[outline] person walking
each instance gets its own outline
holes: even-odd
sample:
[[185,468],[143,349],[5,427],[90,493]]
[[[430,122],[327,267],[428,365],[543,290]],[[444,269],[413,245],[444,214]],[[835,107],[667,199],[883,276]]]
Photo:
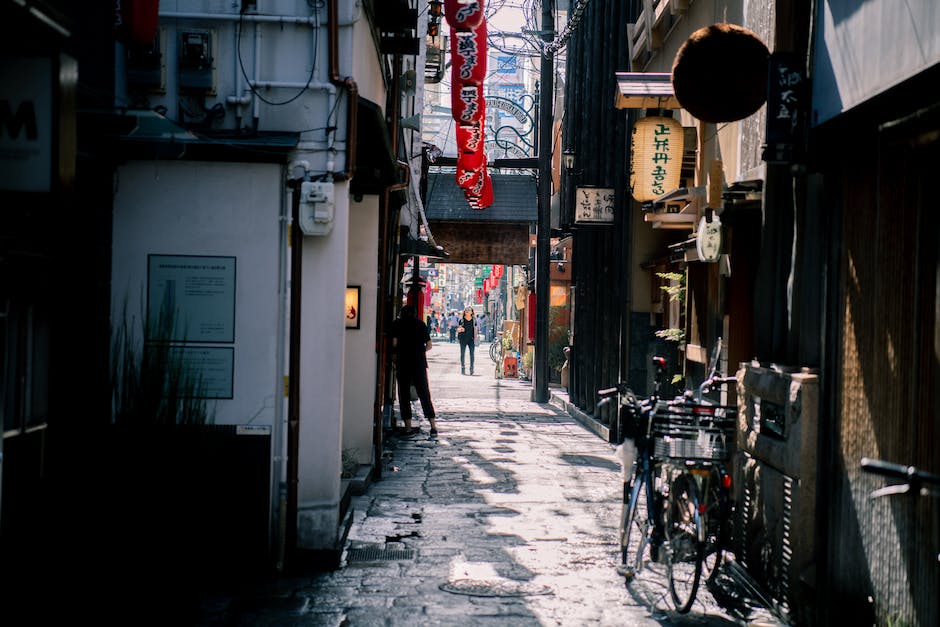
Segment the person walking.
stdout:
[[465,353],[469,348],[470,362],[470,375],[474,375],[474,356],[476,333],[477,333],[473,307],[468,306],[464,310],[457,327],[457,333],[460,345],[460,352],[461,374],[465,374]]
[[430,433],[432,437],[437,435],[436,416],[429,389],[426,352],[432,348],[432,342],[428,330],[428,326],[417,318],[417,311],[415,305],[404,305],[401,310],[400,317],[393,322],[390,329],[392,355],[395,365],[400,412],[405,428],[405,435],[413,435],[420,432],[419,428],[412,425],[411,387],[414,386],[424,414],[430,425]]
[[450,343],[454,343],[456,340],[457,329],[459,322],[458,317],[456,311],[451,311],[451,312],[447,320],[447,324],[449,333],[449,339]]

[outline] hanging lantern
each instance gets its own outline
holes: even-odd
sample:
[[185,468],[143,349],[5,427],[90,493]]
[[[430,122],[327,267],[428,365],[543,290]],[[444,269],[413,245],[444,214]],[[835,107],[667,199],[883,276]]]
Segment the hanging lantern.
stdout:
[[473,30],[469,31],[452,30],[450,39],[452,63],[452,76],[455,82],[458,81],[463,84],[482,84],[486,74],[487,64],[487,31],[486,24],[484,23]]
[[467,124],[482,121],[485,107],[482,84],[464,84],[455,79],[452,83],[451,99],[452,103],[452,115],[457,124]]
[[452,28],[470,30],[475,28],[484,21],[484,4],[483,0],[445,0],[445,17]]
[[468,124],[461,124],[456,126],[456,138],[458,149],[462,152],[470,152],[468,153],[482,152],[483,142],[483,129],[482,122],[479,121]]
[[632,195],[637,201],[644,202],[653,200],[662,195],[679,187],[683,153],[683,130],[680,122],[674,118],[660,117],[647,117],[637,121],[633,128],[631,142],[630,186]]
[[458,170],[481,170],[485,164],[485,154],[482,150],[475,152],[467,152],[459,151],[457,159],[457,164]]
[[464,169],[460,167],[459,160],[456,175],[456,184],[467,193],[470,190],[479,185],[482,186],[480,180],[486,170],[486,159],[484,154],[483,163],[480,168],[474,169]]
[[500,265],[496,265],[495,267],[494,265],[494,271],[495,275],[497,278],[501,278],[503,276],[504,272],[504,266]]

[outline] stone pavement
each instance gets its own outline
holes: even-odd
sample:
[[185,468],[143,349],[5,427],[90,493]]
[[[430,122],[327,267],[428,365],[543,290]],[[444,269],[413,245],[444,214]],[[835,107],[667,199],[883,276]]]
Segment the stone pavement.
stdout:
[[281,579],[242,593],[203,600],[197,625],[459,626],[494,625],[720,625],[775,624],[767,612],[749,605],[741,614],[722,608],[704,586],[692,611],[683,617],[671,611],[665,568],[651,564],[628,589],[615,569],[619,561],[616,533],[620,515],[621,473],[614,449],[555,404],[530,402],[531,386],[527,381],[495,378],[486,343],[477,347],[476,375],[460,376],[458,346],[441,339],[429,354],[432,395],[437,411],[439,436],[430,440],[425,419],[416,421],[424,433],[408,438],[389,438],[381,480],[371,484],[363,495],[353,497],[354,518],[340,568],[334,572]]

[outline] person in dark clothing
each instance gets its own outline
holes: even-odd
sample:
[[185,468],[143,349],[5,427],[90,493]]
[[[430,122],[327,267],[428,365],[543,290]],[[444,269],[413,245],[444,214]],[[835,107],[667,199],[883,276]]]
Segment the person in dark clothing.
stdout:
[[432,344],[427,325],[418,319],[415,305],[404,305],[401,311],[400,317],[391,324],[390,334],[396,371],[400,411],[405,427],[405,433],[409,435],[418,433],[421,429],[412,426],[411,394],[410,389],[414,386],[423,411],[430,424],[430,436],[437,436],[436,417],[430,394],[428,377],[426,351],[431,350]]
[[474,375],[474,355],[476,332],[476,323],[473,308],[468,306],[464,310],[458,324],[457,330],[460,346],[460,351],[461,373],[465,375],[465,353],[469,348],[470,362],[470,375]]

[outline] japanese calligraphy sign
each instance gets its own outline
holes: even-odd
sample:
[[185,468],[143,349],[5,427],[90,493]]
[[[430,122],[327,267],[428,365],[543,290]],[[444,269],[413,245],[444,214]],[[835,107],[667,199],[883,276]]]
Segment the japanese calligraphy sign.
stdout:
[[466,124],[479,121],[483,118],[484,104],[483,88],[482,84],[472,85],[464,85],[454,82],[451,87],[452,91],[451,95],[452,113],[455,120],[460,124]]
[[798,58],[794,54],[776,52],[771,55],[769,63],[768,82],[766,143],[763,158],[770,162],[787,162],[791,159],[793,145],[799,135],[799,127],[801,123],[801,112],[804,107],[804,87],[805,81],[804,72]]
[[637,121],[632,131],[630,185],[631,193],[636,200],[642,202],[651,201],[662,195],[679,187],[683,152],[683,131],[680,121],[670,117],[647,117]]
[[577,187],[575,197],[575,223],[612,223],[614,219],[614,189],[610,188]]

